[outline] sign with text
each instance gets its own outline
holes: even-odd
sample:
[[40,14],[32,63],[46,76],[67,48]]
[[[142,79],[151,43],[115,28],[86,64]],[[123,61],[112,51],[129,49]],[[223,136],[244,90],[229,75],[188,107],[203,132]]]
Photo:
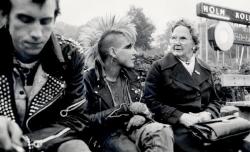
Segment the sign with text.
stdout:
[[248,29],[238,28],[234,28],[234,43],[237,44],[248,45],[249,47],[250,43],[250,31]]
[[208,18],[213,19],[221,20],[235,23],[247,25],[250,25],[250,13],[236,10],[230,9],[223,7],[209,4],[205,3],[198,3],[196,8],[197,16],[204,17]]

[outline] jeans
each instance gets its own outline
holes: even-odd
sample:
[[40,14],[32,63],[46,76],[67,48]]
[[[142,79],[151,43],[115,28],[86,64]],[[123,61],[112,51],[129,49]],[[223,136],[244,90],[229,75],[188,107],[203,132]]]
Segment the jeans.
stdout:
[[152,122],[150,123],[144,124],[143,126],[139,128],[134,130],[130,133],[128,133],[121,129],[116,131],[106,138],[104,142],[102,143],[103,151],[106,152],[159,152],[173,152],[173,144],[174,140],[173,136],[173,132],[169,125],[162,124],[157,122]]
[[91,152],[87,145],[84,141],[75,139],[76,140],[70,140],[65,142],[60,145],[57,151],[58,152]]
[[134,142],[135,140],[136,145],[139,147],[142,152],[173,152],[174,142],[174,137],[173,132],[170,126],[168,125],[156,122],[152,122],[142,126],[142,127],[133,131],[131,135],[130,133],[130,137]]
[[133,141],[128,137],[124,131],[120,130],[117,130],[119,131],[113,133],[105,139],[105,140],[102,145],[102,152],[140,152],[140,151]]

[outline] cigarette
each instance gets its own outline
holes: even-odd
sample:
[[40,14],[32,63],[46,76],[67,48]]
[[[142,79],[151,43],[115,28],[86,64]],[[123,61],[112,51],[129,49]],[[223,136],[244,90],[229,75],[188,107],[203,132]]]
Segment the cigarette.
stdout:
[[12,143],[12,147],[15,151],[16,152],[25,152],[24,148],[14,143]]

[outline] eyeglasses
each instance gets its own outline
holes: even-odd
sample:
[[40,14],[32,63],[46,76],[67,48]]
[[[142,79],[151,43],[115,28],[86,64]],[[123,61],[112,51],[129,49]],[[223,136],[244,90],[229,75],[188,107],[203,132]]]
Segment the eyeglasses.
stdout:
[[187,42],[188,41],[192,41],[192,39],[182,36],[184,37],[182,37],[176,38],[178,37],[173,36],[170,38],[170,42],[173,43],[182,43],[182,44]]

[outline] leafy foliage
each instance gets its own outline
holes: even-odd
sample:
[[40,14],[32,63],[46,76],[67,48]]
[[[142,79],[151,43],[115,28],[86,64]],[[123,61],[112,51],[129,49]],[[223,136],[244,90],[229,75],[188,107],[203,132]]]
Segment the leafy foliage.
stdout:
[[55,33],[65,36],[63,37],[72,38],[73,40],[77,40],[79,31],[79,27],[67,24],[63,22],[57,22],[55,26],[55,31],[54,29]]
[[[221,78],[219,77],[223,74],[235,73],[235,71],[230,69],[230,67],[221,66],[223,67],[217,66],[213,66],[212,69],[213,78],[215,87],[216,90],[218,95],[225,104],[225,102],[238,101],[244,101],[245,99],[245,95],[249,94],[248,93],[247,87],[239,86],[223,87],[221,83]],[[242,72],[238,74],[243,74],[243,72]],[[246,70],[241,70],[244,71]]]
[[166,23],[166,27],[164,33],[160,34],[157,39],[157,43],[160,50],[167,51],[168,49],[169,43],[169,39],[171,35],[172,31],[171,33],[171,29],[175,21],[170,21]]
[[148,50],[151,49],[151,45],[150,45],[153,40],[152,35],[152,34],[155,30],[155,26],[152,23],[149,18],[147,18],[143,12],[143,9],[141,8],[137,8],[133,6],[132,6],[128,12],[127,14],[132,20],[130,21],[136,25],[137,36],[137,40],[135,44],[135,46],[144,50]]

